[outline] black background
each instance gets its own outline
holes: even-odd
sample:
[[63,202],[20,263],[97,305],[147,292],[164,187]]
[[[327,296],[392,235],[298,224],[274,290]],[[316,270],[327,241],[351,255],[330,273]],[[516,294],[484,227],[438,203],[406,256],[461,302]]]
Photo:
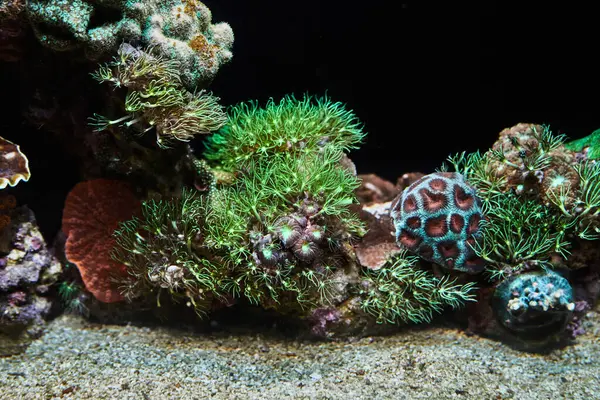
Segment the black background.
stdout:
[[381,1],[356,2],[335,0],[275,1],[214,0],[205,2],[213,12],[213,20],[230,22],[236,36],[233,61],[221,70],[211,88],[227,105],[252,98],[265,102],[270,96],[277,100],[287,93],[322,95],[326,93],[334,100],[346,103],[364,123],[368,136],[362,148],[351,155],[361,173],[375,172],[391,180],[408,171],[432,172],[450,153],[488,149],[503,128],[522,122],[549,124],[552,130],[577,139],[600,127],[597,104],[599,90],[597,53],[600,36],[591,6],[582,7],[586,2],[571,1],[550,5],[546,2],[518,1],[447,2],[443,5],[422,1]]

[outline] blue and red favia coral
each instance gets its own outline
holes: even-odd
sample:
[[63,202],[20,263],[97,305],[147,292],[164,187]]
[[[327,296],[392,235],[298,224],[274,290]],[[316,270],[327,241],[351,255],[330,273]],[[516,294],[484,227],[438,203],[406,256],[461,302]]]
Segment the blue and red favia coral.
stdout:
[[481,202],[477,196],[474,188],[467,183],[461,174],[449,172],[440,172],[427,175],[410,185],[395,200],[390,213],[396,229],[396,237],[398,244],[417,254],[424,259],[435,263],[449,269],[473,273],[481,272],[484,266],[483,260],[478,257],[471,247],[479,235],[480,223],[482,219]]

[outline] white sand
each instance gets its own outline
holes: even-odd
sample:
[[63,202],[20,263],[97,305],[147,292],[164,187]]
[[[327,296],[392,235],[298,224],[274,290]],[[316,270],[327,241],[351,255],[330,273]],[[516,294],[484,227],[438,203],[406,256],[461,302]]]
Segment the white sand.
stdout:
[[366,338],[355,342],[325,343],[301,342],[255,334],[246,336],[214,335],[197,335],[177,330],[91,324],[74,316],[62,316],[49,325],[47,333],[32,344],[23,354],[0,359],[0,399],[255,399],[477,399],[600,399],[600,316],[591,312],[586,333],[574,345],[542,355],[524,353],[492,340],[466,336],[458,331],[435,328],[403,332],[391,337]]

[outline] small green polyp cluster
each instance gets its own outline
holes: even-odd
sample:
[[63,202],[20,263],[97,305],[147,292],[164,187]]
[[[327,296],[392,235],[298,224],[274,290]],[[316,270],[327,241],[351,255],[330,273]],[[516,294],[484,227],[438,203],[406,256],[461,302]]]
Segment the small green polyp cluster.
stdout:
[[354,115],[338,102],[332,102],[327,98],[313,98],[306,96],[300,101],[289,95],[277,103],[271,99],[263,109],[253,102],[238,104],[229,113],[229,123],[219,132],[208,139],[206,155],[207,159],[217,161],[220,167],[227,170],[235,170],[255,159],[276,154],[299,154],[320,151],[327,147],[334,147],[344,152],[356,148],[364,136],[361,125]]
[[501,131],[500,137],[491,150],[485,153],[461,154],[450,158],[452,165],[474,186],[482,200],[485,217],[480,239],[473,246],[474,252],[486,262],[486,274],[495,288],[493,308],[500,323],[519,338],[536,340],[562,333],[573,314],[575,300],[573,291],[567,279],[552,271],[572,267],[572,253],[578,252],[574,259],[582,256],[579,248],[588,246],[585,242],[600,238],[600,165],[577,155],[572,150],[585,152],[586,146],[592,146],[599,134],[566,144],[564,135],[554,135],[548,127],[529,124],[519,124]]
[[407,255],[406,250],[402,250],[394,259],[378,271],[365,271],[365,278],[362,282],[360,293],[363,298],[361,308],[366,312],[374,316],[378,323],[417,323],[430,322],[435,314],[441,313],[445,307],[458,308],[468,301],[474,301],[473,291],[475,287],[473,283],[459,284],[453,279],[447,277],[439,278],[417,266],[417,257]]
[[206,245],[216,248],[223,247],[231,249],[220,256],[225,264],[234,266],[235,281],[243,288],[243,293],[251,302],[280,310],[303,309],[307,306],[327,302],[327,293],[333,274],[344,257],[343,248],[352,235],[360,234],[361,225],[357,217],[349,211],[349,205],[354,202],[353,191],[358,184],[357,179],[339,164],[340,153],[327,151],[323,154],[301,155],[294,157],[287,155],[274,155],[263,160],[256,160],[248,170],[237,171],[238,178],[233,186],[219,189],[210,197],[211,214],[206,221]]
[[201,258],[196,252],[200,233],[200,225],[206,213],[204,201],[192,191],[185,190],[179,199],[144,202],[141,217],[123,223],[116,232],[117,246],[112,254],[114,258],[125,265],[130,278],[122,282],[125,297],[131,299],[152,292],[165,292],[175,299],[183,299],[190,302],[198,313],[205,312],[213,298],[220,295],[219,283],[227,269],[215,269],[208,259]]

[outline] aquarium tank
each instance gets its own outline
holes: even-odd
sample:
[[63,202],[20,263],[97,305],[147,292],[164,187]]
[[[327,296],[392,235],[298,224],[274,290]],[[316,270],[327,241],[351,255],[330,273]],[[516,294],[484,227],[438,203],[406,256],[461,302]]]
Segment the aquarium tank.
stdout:
[[592,56],[596,35],[593,12],[574,7],[499,3],[433,5],[422,1],[356,3],[339,1],[147,0],[0,0],[0,399],[600,399],[600,120],[597,101],[600,85]]

